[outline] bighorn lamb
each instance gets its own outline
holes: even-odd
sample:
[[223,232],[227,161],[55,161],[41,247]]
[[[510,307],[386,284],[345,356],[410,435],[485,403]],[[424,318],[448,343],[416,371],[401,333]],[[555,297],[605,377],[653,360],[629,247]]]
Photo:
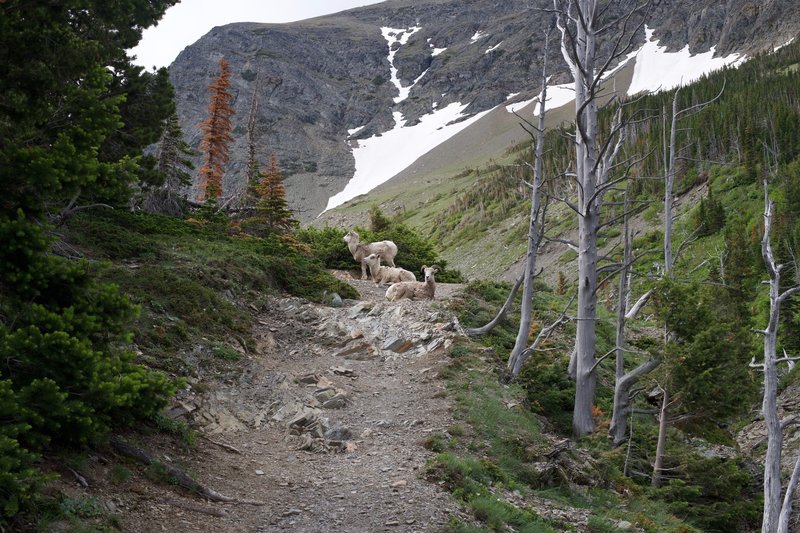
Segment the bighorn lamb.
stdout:
[[380,266],[381,256],[377,254],[370,254],[364,258],[363,262],[368,265],[372,278],[376,285],[385,284],[391,284],[406,281],[416,281],[415,275],[409,271],[399,267]]
[[395,301],[404,298],[414,299],[415,298],[421,298],[434,299],[436,286],[434,274],[441,269],[436,265],[428,266],[423,265],[422,269],[425,281],[421,282],[417,281],[406,281],[393,284],[387,289],[386,298],[391,301]]
[[394,242],[388,240],[359,244],[359,234],[354,231],[349,231],[343,239],[347,244],[350,252],[355,260],[361,263],[362,274],[361,279],[367,279],[367,266],[363,259],[370,254],[379,254],[389,266],[395,267],[394,259],[398,250]]

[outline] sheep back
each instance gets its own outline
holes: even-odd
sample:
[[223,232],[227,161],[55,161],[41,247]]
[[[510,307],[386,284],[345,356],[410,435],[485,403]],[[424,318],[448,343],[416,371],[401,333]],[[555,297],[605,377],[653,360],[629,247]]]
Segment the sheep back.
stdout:
[[412,281],[404,281],[395,283],[388,288],[386,294],[386,298],[390,301],[396,301],[404,298],[413,299],[434,299],[434,287],[426,282]]
[[410,281],[416,281],[415,275],[410,271],[397,267],[391,267],[381,266],[378,272],[378,277],[374,280],[376,284],[383,283],[390,283],[388,284]]
[[380,255],[383,261],[394,267],[394,258],[397,254],[398,250],[396,244],[388,240],[380,241],[358,245],[354,257],[358,260],[363,260],[363,258],[371,254],[375,254]]

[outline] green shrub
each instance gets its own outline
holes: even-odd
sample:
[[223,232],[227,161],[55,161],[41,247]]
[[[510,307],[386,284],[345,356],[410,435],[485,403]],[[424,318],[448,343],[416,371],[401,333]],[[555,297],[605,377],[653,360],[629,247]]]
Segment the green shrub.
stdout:
[[[447,269],[447,262],[437,255],[432,243],[404,224],[398,223],[385,224],[385,217],[378,211],[373,217],[377,226],[383,228],[378,232],[356,227],[361,242],[371,242],[383,240],[391,240],[398,246],[398,253],[395,261],[396,265],[411,271],[419,278],[422,266],[435,264],[442,268],[436,276],[438,282],[463,282],[463,276],[459,271]],[[340,229],[328,227],[321,229],[310,227],[297,231],[296,238],[301,242],[306,244],[311,248],[313,257],[321,262],[326,268],[352,270],[360,267],[353,259],[343,239],[346,232]]]
[[745,531],[755,529],[760,522],[763,503],[759,488],[751,473],[736,461],[722,458],[707,458],[692,454],[688,454],[681,459],[682,468],[679,479],[673,479],[665,486],[654,491],[654,497],[667,502],[669,511],[675,515],[689,521],[704,531],[713,532]]
[[130,469],[121,465],[114,465],[111,469],[109,474],[111,483],[116,485],[123,484],[130,480],[133,474]]
[[96,518],[104,515],[105,511],[100,503],[95,498],[81,497],[75,498],[65,498],[60,502],[59,507],[62,515],[67,517],[86,518]]
[[3,311],[0,323],[0,360],[5,362],[0,368],[0,446],[3,450],[0,466],[0,507],[8,517],[13,516],[29,498],[39,477],[30,466],[37,452],[47,445],[85,444],[120,426],[151,416],[163,407],[175,390],[166,377],[134,363],[134,353],[125,348],[130,342],[129,328],[138,311],[114,285],[100,283],[95,280],[87,263],[72,261],[50,254],[51,244],[41,227],[28,223],[20,213],[16,218],[0,217],[0,240],[6,244],[0,248],[0,284],[3,288],[0,305]]
[[535,353],[527,362],[520,375],[519,382],[525,389],[531,410],[535,413],[545,416],[560,433],[567,435],[571,433],[575,390],[575,384],[568,376],[566,370],[568,363],[568,357],[551,358],[541,353]]

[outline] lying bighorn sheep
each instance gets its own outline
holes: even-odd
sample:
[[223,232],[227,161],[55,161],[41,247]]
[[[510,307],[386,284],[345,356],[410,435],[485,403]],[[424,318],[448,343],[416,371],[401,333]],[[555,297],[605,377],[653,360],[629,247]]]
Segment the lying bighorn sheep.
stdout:
[[355,260],[361,263],[362,274],[361,279],[367,279],[367,266],[363,259],[370,254],[379,254],[389,266],[395,267],[394,259],[398,250],[394,242],[388,240],[359,244],[359,234],[354,231],[349,231],[343,239],[347,244],[350,252]]
[[434,273],[441,269],[436,265],[428,266],[423,265],[422,269],[425,281],[421,282],[415,281],[406,281],[393,284],[387,289],[386,298],[391,301],[395,301],[404,298],[414,299],[415,298],[421,298],[434,299],[436,285],[434,277]]
[[406,281],[416,281],[415,275],[409,271],[399,267],[380,266],[381,256],[377,254],[370,254],[364,258],[363,262],[366,263],[369,268],[372,278],[376,285],[385,284],[391,284]]

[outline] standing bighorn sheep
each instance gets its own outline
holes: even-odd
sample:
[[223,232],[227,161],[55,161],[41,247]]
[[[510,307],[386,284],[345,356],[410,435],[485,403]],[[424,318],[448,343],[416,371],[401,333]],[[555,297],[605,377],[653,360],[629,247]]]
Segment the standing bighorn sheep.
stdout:
[[415,275],[411,272],[399,267],[380,266],[381,256],[377,254],[370,254],[364,258],[363,262],[366,263],[369,268],[372,278],[376,285],[385,284],[391,284],[406,281],[416,281]]
[[436,265],[428,266],[423,265],[421,270],[424,274],[424,281],[406,281],[393,284],[387,289],[386,298],[391,301],[395,301],[403,298],[407,298],[411,299],[418,298],[434,299],[436,286],[434,274],[441,269]]
[[395,267],[394,259],[398,250],[394,242],[387,240],[370,243],[359,243],[359,234],[354,231],[350,231],[345,235],[343,239],[347,244],[350,252],[355,260],[361,263],[362,274],[361,279],[367,279],[367,266],[363,259],[371,254],[379,254],[389,266]]

